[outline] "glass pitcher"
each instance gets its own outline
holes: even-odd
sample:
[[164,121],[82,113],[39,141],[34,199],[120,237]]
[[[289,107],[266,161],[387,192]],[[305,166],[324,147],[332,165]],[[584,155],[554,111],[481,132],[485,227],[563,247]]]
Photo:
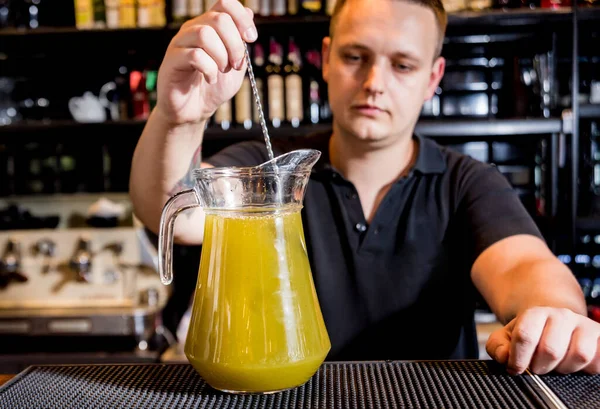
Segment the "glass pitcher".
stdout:
[[189,329],[184,349],[187,359],[212,388],[231,393],[271,393],[302,385],[312,377],[326,358],[331,346],[318,301],[307,254],[301,216],[302,201],[311,170],[321,155],[319,151],[306,149],[290,152],[256,167],[238,168],[234,167],[195,169],[195,188],[175,194],[166,204],[162,213],[159,236],[159,266],[162,283],[169,284],[172,279],[172,262],[173,226],[178,212],[201,205],[205,214],[203,246]]

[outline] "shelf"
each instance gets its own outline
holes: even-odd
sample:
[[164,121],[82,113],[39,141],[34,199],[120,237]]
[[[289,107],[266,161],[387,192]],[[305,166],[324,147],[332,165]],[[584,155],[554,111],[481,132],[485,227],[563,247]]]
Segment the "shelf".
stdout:
[[[142,132],[146,122],[145,120],[108,121],[99,123],[81,123],[65,120],[67,121],[59,121],[19,123],[14,125],[0,126],[0,143],[53,142],[70,142],[78,140],[88,140],[91,136],[100,142],[110,142],[122,140],[137,141]],[[205,132],[205,141],[219,141],[232,142],[251,139],[260,138],[262,134],[260,127],[256,126],[249,130],[239,127],[233,127],[227,130],[209,126]],[[316,125],[306,125],[296,128],[289,126],[282,126],[278,128],[269,128],[269,133],[274,137],[286,137],[322,131],[330,129],[331,125],[327,124],[320,124]]]
[[[30,122],[0,127],[0,143],[57,141],[64,142],[93,136],[101,141],[113,141],[124,137],[135,140],[139,137],[145,124],[145,120],[127,120],[123,121],[110,121],[99,123],[80,123],[71,121]],[[542,135],[562,132],[562,121],[558,119],[504,119],[490,120],[486,119],[436,120],[429,120],[423,119],[417,125],[415,131],[423,136],[436,138],[459,137],[507,137],[521,135]],[[230,141],[260,138],[262,134],[259,127],[255,126],[249,130],[236,126],[226,130],[209,126],[205,133],[206,140],[216,141],[225,140]],[[296,128],[289,126],[283,126],[279,128],[269,128],[270,134],[274,137],[286,137],[330,130],[331,124],[320,124],[316,125],[306,125]]]
[[[524,8],[514,9],[493,9],[481,11],[461,11],[448,14],[448,27],[462,27],[466,25],[475,26],[516,26],[546,24],[571,21],[574,13],[569,6],[555,9],[528,9]],[[117,35],[144,33],[149,34],[155,33],[173,35],[179,30],[180,24],[170,24],[164,27],[97,29],[79,29],[75,27],[42,27],[35,29],[8,28],[0,29],[0,38],[4,39],[45,36],[60,36],[76,34],[82,36],[118,34]],[[283,26],[287,28],[291,25],[320,24],[329,25],[330,17],[326,15],[308,15],[304,16],[255,16],[256,27]],[[583,21],[600,19],[600,7],[578,8],[578,19]]]
[[[516,26],[548,24],[563,22],[570,22],[573,17],[573,10],[569,7],[563,7],[555,9],[528,9],[524,8],[516,9],[503,9],[484,11],[462,11],[449,14],[448,21],[449,27],[464,27],[465,25],[474,26]],[[590,7],[588,8],[579,8],[577,12],[579,21],[600,19],[600,7]]]
[[[163,27],[125,28],[101,28],[79,29],[76,27],[41,27],[36,29],[14,28],[13,27],[0,29],[0,38],[20,37],[29,36],[53,36],[51,35],[61,36],[67,34],[86,35],[109,34],[156,33],[176,33],[182,25],[173,23]],[[279,16],[267,17],[255,16],[255,23],[258,27],[279,25],[286,26],[292,24],[329,24],[330,17],[323,15],[309,15],[307,16]]]
[[437,120],[421,121],[416,125],[416,132],[428,137],[486,137],[505,136],[530,135],[542,135],[562,132],[562,121],[559,119],[502,119],[492,120],[468,119],[462,120],[447,120],[441,121]]
[[600,104],[583,104],[585,105],[580,105],[579,110],[579,117],[583,119],[600,119]]
[[577,229],[587,231],[595,231],[600,232],[600,218],[596,217],[579,217],[576,221],[576,225]]

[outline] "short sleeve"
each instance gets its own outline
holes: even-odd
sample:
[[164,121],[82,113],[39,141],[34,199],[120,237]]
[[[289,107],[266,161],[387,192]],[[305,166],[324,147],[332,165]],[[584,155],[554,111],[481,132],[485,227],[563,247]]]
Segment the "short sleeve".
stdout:
[[239,167],[254,166],[261,164],[268,160],[268,155],[264,144],[257,141],[244,141],[229,146],[209,157],[203,159],[203,162],[208,163],[216,167],[222,167],[237,166]]
[[505,176],[501,174],[495,166],[469,159],[467,164],[463,167],[460,186],[461,192],[460,206],[465,218],[465,227],[469,229],[466,236],[472,238],[473,262],[482,252],[495,243],[505,238],[515,235],[531,235],[543,239],[542,234],[520,199],[516,191],[510,184]]

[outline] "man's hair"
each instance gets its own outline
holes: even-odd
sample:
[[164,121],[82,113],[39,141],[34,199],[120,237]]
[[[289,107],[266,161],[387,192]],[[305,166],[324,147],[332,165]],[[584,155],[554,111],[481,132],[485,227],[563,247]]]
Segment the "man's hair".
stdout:
[[[443,5],[442,0],[393,0],[396,1],[404,1],[431,9],[435,16],[438,29],[438,42],[436,52],[436,57],[440,56],[442,50],[447,24],[447,14]],[[348,0],[338,0],[332,13],[329,30],[329,35],[332,39],[336,27],[340,12]]]

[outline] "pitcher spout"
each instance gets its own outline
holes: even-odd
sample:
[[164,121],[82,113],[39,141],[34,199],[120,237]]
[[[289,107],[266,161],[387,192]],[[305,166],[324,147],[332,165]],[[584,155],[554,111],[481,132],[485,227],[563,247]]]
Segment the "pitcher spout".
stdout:
[[309,173],[320,158],[322,152],[312,149],[299,149],[281,155],[260,165],[256,166],[257,169],[263,171],[272,171],[279,170],[283,172],[304,173]]

